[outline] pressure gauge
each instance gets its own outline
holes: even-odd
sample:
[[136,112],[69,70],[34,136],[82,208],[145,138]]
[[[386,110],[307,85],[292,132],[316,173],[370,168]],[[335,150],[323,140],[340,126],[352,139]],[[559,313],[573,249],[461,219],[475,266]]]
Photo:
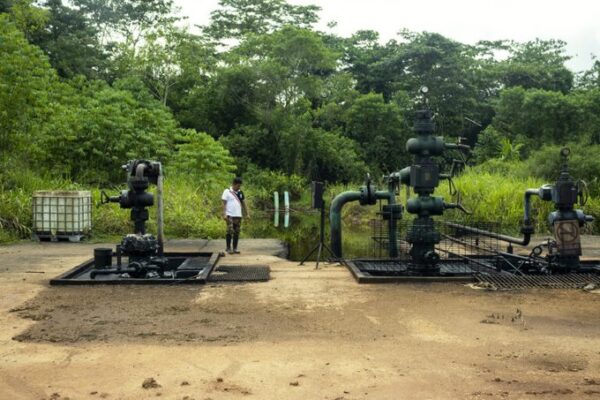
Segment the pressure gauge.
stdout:
[[422,94],[427,94],[429,90],[430,89],[426,86],[422,86],[419,90]]

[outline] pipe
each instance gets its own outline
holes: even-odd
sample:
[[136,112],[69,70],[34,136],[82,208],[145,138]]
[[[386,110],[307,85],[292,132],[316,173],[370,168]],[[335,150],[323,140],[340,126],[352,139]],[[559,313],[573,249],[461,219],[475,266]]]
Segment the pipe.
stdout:
[[341,211],[344,205],[349,202],[361,200],[362,193],[360,192],[347,191],[342,193],[335,197],[331,204],[330,211],[330,231],[331,249],[335,258],[342,258],[342,238],[341,215]]
[[525,193],[524,202],[524,225],[529,226],[531,225],[531,196],[534,195],[539,196],[540,194],[540,190],[538,189],[527,189]]
[[146,164],[142,163],[141,163],[136,166],[136,168],[135,175],[136,179],[141,180],[145,171],[146,167]]
[[494,238],[502,241],[519,245],[526,246],[530,243],[531,237],[534,231],[531,221],[531,196],[535,195],[539,196],[541,190],[537,189],[526,189],[524,197],[524,212],[523,225],[520,231],[524,234],[523,238],[519,238],[501,234],[480,229],[460,224],[448,222],[444,222],[445,225],[472,233]]
[[[348,191],[340,194],[333,199],[330,209],[330,223],[331,249],[335,258],[342,258],[342,238],[341,215],[342,208],[346,203],[360,200],[365,195],[360,192]],[[396,226],[396,221],[390,217],[389,247],[390,257],[397,257],[398,253],[397,247]],[[377,191],[375,194],[375,200],[386,199],[390,205],[395,204],[395,194],[391,191]]]
[[455,150],[463,150],[470,151],[471,149],[472,148],[468,145],[462,144],[449,143],[445,143],[444,145],[446,149]]
[[92,270],[90,273],[90,279],[95,279],[97,275],[121,274],[126,273],[135,273],[136,271],[135,269],[131,268],[127,268],[123,269],[112,269],[96,270]]
[[530,241],[533,231],[532,227],[523,226],[524,234],[524,238],[519,238],[501,234],[480,229],[465,225],[449,222],[442,222],[447,226],[463,230],[468,232],[477,234],[497,239],[502,241],[524,246],[528,245]]
[[[389,258],[398,258],[397,232],[397,225],[396,220],[394,217],[394,210],[390,210],[390,214],[388,222],[388,242]],[[375,193],[376,199],[387,199],[389,205],[395,205],[395,187],[391,183],[387,192],[383,191],[379,191]]]
[[160,171],[157,180],[157,228],[158,244],[159,246],[158,251],[158,255],[163,258],[164,254],[164,220],[163,189],[163,180],[162,171]]

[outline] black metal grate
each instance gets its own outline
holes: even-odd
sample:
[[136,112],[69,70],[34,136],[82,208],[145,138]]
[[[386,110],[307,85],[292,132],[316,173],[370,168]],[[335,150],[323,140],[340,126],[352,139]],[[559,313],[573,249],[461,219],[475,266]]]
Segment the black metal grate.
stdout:
[[270,267],[266,265],[254,265],[250,266],[236,265],[221,265],[209,276],[208,281],[211,282],[245,282],[268,281],[270,278]]
[[[376,276],[378,275],[387,276],[406,275],[409,269],[410,264],[403,260],[353,260],[353,262],[361,272]],[[439,263],[440,271],[440,275],[473,274],[475,271],[471,268],[469,263],[458,260],[446,260]]]
[[580,289],[590,284],[600,285],[600,275],[592,274],[577,274],[551,275],[529,275],[519,276],[503,273],[505,274],[476,274],[476,277],[479,282],[493,287],[499,290],[505,290],[539,288],[570,289]]

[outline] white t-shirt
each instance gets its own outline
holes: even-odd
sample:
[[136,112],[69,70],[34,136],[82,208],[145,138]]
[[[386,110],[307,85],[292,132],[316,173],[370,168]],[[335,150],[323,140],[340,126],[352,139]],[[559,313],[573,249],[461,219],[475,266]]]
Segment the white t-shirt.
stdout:
[[234,191],[230,188],[231,189],[225,189],[222,195],[222,200],[226,202],[226,215],[232,217],[242,217],[242,209],[241,202],[236,196]]

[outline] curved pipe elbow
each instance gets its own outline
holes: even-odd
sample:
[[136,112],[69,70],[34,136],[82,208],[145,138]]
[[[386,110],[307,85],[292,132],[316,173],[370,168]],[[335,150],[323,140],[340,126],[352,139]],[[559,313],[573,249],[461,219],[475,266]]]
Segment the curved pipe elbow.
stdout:
[[344,192],[335,197],[332,202],[330,208],[330,217],[335,214],[339,214],[346,203],[354,201],[359,201],[361,197],[362,193],[357,191],[347,191],[349,192]]
[[[341,214],[343,206],[347,203],[355,201],[360,201],[364,194],[357,191],[347,191],[349,192],[344,192],[335,197],[331,204],[330,211],[330,239],[331,249],[335,257],[340,258],[342,257],[342,237]],[[375,198],[379,200],[387,200],[389,204],[395,204],[395,193],[388,191],[377,191],[375,194]]]
[[136,179],[140,180],[143,178],[145,170],[146,170],[146,164],[142,163],[141,163],[137,165],[135,173]]
[[347,191],[349,192],[344,192],[335,197],[330,206],[330,231],[331,249],[335,257],[340,258],[342,257],[342,238],[341,215],[342,208],[346,203],[360,200],[362,194],[361,192]]
[[527,246],[530,242],[531,238],[531,234],[529,233],[524,233],[524,236],[522,240],[517,242],[511,242],[513,243],[524,246]]
[[528,189],[525,191],[524,200],[524,226],[531,226],[531,196],[536,195],[534,196],[539,196],[540,194],[540,190],[538,189]]

